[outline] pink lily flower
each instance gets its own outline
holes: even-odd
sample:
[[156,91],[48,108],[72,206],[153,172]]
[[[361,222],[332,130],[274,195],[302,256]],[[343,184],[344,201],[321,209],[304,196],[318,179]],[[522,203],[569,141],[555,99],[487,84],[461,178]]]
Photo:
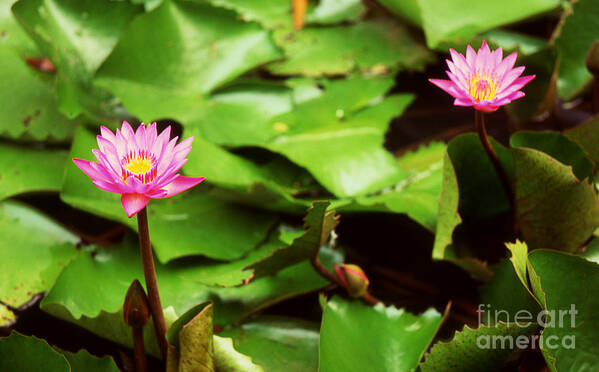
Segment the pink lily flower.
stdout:
[[501,48],[491,52],[486,42],[484,40],[481,47],[477,52],[468,44],[466,57],[452,49],[449,50],[453,61],[446,60],[450,71],[445,71],[451,80],[433,79],[428,80],[455,98],[454,105],[459,106],[471,106],[480,111],[491,112],[496,110],[500,107],[526,95],[520,89],[535,77],[534,75],[520,77],[524,70],[524,66],[513,68],[517,57],[515,52],[503,59],[503,52]]
[[142,123],[135,132],[128,122],[124,121],[121,130],[117,129],[115,134],[105,127],[101,126],[101,135],[97,135],[98,149],[91,149],[99,163],[81,159],[73,159],[74,163],[88,176],[92,179],[95,186],[106,191],[121,194],[121,203],[128,217],[132,217],[145,207],[151,198],[165,198],[175,195],[201,183],[206,177],[186,177],[177,173],[187,161],[186,156],[190,152],[193,136],[176,145],[178,137],[170,139],[170,125],[158,135],[156,123],[146,125]]

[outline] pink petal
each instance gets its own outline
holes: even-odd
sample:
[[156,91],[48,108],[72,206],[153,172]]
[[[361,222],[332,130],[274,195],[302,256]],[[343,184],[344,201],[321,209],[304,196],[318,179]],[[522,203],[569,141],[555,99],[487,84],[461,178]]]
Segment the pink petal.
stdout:
[[123,137],[126,142],[128,150],[131,151],[135,151],[139,150],[139,147],[136,140],[135,133],[132,128],[130,124],[126,121],[124,121],[121,129],[121,133]]
[[172,182],[164,187],[167,192],[167,194],[161,198],[169,197],[175,195],[195,186],[205,180],[205,177],[191,177],[179,176]]
[[465,71],[469,71],[471,68],[463,55],[457,52],[453,49],[450,49],[450,53],[451,57],[457,68],[465,72]]
[[101,126],[100,128],[101,134],[104,138],[112,143],[114,143],[116,139],[116,137],[114,133],[111,130],[104,126]]
[[499,79],[502,79],[505,74],[511,69],[512,69],[516,61],[517,57],[517,53],[515,52],[513,53],[512,53],[503,60],[496,68],[494,72],[495,76]]
[[159,136],[158,136],[151,149],[150,152],[155,155],[157,159],[161,158],[168,143],[169,143],[171,128],[169,125],[165,130],[163,130]]
[[436,85],[440,88],[444,90],[452,96],[457,98],[460,94],[457,92],[455,83],[454,82],[450,80],[434,79],[429,79],[430,82]]
[[475,62],[477,54],[474,50],[469,44],[467,47],[466,58],[466,60],[471,69],[473,69],[475,65]]
[[535,78],[535,75],[527,75],[529,76],[520,77],[516,79],[513,83],[506,88],[497,96],[501,98],[519,90]]
[[100,180],[94,180],[93,183],[95,186],[105,191],[115,193],[119,193],[119,194],[123,192],[123,188],[119,185],[118,185]]
[[174,156],[174,148],[176,143],[178,139],[178,135],[170,141],[164,149],[162,155],[158,160],[157,169],[158,174],[162,174],[169,166]]
[[135,133],[136,142],[139,146],[140,149],[146,149],[147,147],[145,140],[146,138],[145,132],[146,128],[144,123],[141,123],[138,127],[136,132]]
[[525,68],[524,66],[520,66],[513,69],[509,71],[504,75],[502,80],[499,83],[499,85],[497,89],[498,93],[500,93],[504,90],[516,80],[523,72]]
[[149,150],[153,147],[155,140],[156,142],[157,135],[156,122],[153,123],[148,125],[145,132],[146,137],[145,140],[148,151]]
[[144,208],[145,208],[148,203],[150,198],[145,195],[141,194],[131,194],[123,194],[121,198],[121,202],[124,209],[128,217],[131,217],[135,215]]
[[120,171],[121,169],[119,164],[117,168],[113,167],[112,162],[108,160],[108,159],[105,154],[100,151],[97,149],[92,149],[92,152],[103,167],[107,169],[107,171],[113,175],[111,179],[120,179],[121,175]]
[[474,108],[480,111],[488,112],[492,112],[497,110],[499,106],[491,103],[488,101],[482,101],[478,103],[474,102],[473,107],[474,105]]
[[93,162],[82,159],[74,158],[72,159],[76,166],[80,168],[85,174],[93,180],[98,180],[109,181],[109,179],[103,174],[95,169],[91,164],[98,164]]
[[457,106],[464,106],[466,107],[473,106],[473,102],[472,98],[468,99],[469,98],[456,98],[454,101],[454,105]]

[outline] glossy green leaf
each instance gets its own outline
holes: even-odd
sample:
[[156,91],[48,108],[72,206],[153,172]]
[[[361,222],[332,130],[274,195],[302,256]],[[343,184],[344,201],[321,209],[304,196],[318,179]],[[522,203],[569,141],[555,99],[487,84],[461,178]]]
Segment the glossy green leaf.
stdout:
[[539,325],[533,322],[529,323],[519,322],[521,323],[499,323],[495,326],[491,327],[480,325],[479,328],[473,329],[466,325],[463,330],[457,332],[452,340],[448,342],[440,342],[434,345],[430,352],[425,356],[425,360],[420,366],[422,372],[444,371],[451,372],[501,371],[504,361],[518,348],[518,342],[528,345],[532,342],[530,336],[537,332]]
[[443,42],[452,42],[470,39],[480,33],[496,27],[516,22],[547,11],[558,8],[561,0],[532,0],[524,2],[514,0],[483,2],[475,0],[457,0],[441,2],[434,0],[385,0],[381,2],[394,12],[422,26],[426,37],[428,46],[433,49]]
[[215,335],[213,338],[215,367],[217,372],[264,372],[264,369],[260,366],[254,363],[251,358],[250,358],[234,349],[232,338],[223,338]]
[[350,20],[356,20],[365,11],[365,7],[360,0],[320,0],[317,5],[305,15],[305,22],[308,24],[332,24]]
[[35,337],[29,337],[13,332],[6,338],[0,338],[0,370],[5,371],[47,371],[58,372],[62,371],[69,372],[118,372],[119,370],[111,357],[98,358],[90,354],[86,351],[82,350],[75,354],[51,347],[46,341]]
[[[60,351],[69,363],[71,372],[118,372],[120,371],[112,357],[107,356],[102,358],[97,357],[92,355],[85,350],[81,350],[76,353],[72,353],[59,350],[55,348],[55,350]],[[43,369],[46,366],[42,366]]]
[[40,56],[40,52],[35,43],[22,28],[13,15],[11,9],[16,0],[0,0],[0,30],[2,30],[2,38],[0,38],[0,47],[8,46],[10,48],[16,51],[20,57],[29,57]]
[[584,87],[591,79],[591,75],[587,69],[585,63],[587,54],[591,44],[597,40],[597,33],[599,30],[599,3],[593,0],[579,0],[570,3],[569,9],[564,12],[562,21],[559,28],[554,34],[553,43],[558,52],[560,60],[558,74],[557,87],[559,95],[568,101],[581,92]]
[[526,148],[513,148],[512,153],[514,160],[514,182],[516,193],[516,206],[518,222],[521,230],[522,236],[531,249],[540,248],[548,248],[566,251],[572,251],[578,248],[591,237],[592,233],[599,225],[599,200],[593,184],[586,180],[578,180],[571,168],[542,152],[537,150]]
[[326,211],[331,202],[325,201],[315,202],[304,219],[304,229],[307,231],[302,235],[294,240],[292,244],[280,248],[267,257],[245,268],[249,269],[253,269],[255,277],[261,277],[275,274],[285,268],[304,261],[308,261],[317,255],[320,249],[328,240],[331,233],[339,223],[338,218],[335,214],[335,211]]
[[580,180],[584,180],[588,178],[592,178],[594,166],[579,145],[567,137],[555,132],[533,132],[523,131],[513,135],[510,140],[511,147],[536,149],[549,155],[563,164],[572,167],[573,174]]
[[544,250],[533,251],[529,256],[530,264],[540,279],[540,286],[546,295],[546,308],[548,312],[545,319],[545,327],[540,344],[551,370],[566,371],[591,369],[599,363],[599,332],[596,320],[597,314],[598,299],[593,293],[599,282],[599,266],[582,258],[559,252]]
[[237,12],[239,17],[245,21],[256,21],[266,28],[271,29],[291,26],[292,22],[292,11],[291,2],[286,0],[254,0],[250,1],[242,0],[205,0],[213,5],[233,10]]
[[[547,46],[547,42],[543,39],[525,34],[514,32],[509,30],[499,29],[494,29],[486,32],[481,36],[487,40],[487,41],[501,47],[506,51],[517,51],[519,55],[523,55],[525,56],[534,54],[542,50]],[[527,66],[527,70],[528,72],[529,65],[523,64]]]
[[0,160],[0,199],[4,199],[11,196],[27,192],[46,191],[59,191],[61,186],[64,172],[64,167],[67,160],[67,152],[59,150],[43,150],[8,144],[0,143],[0,153],[2,153]]
[[6,338],[0,338],[0,370],[5,371],[34,371],[42,369],[47,371],[66,372],[70,372],[70,366],[66,359],[59,353],[50,347],[44,340],[33,337],[27,337],[15,332]]
[[254,362],[263,367],[265,371],[274,372],[305,372],[318,370],[318,357],[319,325],[314,322],[291,318],[270,316],[263,316],[236,327],[225,330],[218,335],[232,338],[236,349],[245,354],[250,356]]
[[433,339],[442,322],[442,315],[434,309],[430,309],[418,316],[410,314],[403,309],[398,309],[392,306],[386,307],[382,304],[371,307],[358,300],[350,301],[335,297],[327,302],[324,312],[321,330],[319,354],[319,370],[326,371],[370,370],[385,371],[406,371],[415,369],[424,353]]
[[[136,240],[126,239],[120,246],[111,248],[95,247],[92,252],[86,252],[73,261],[66,267],[41,305],[42,309],[58,317],[74,323],[112,341],[131,347],[130,329],[124,322],[121,310],[125,295],[132,280],[144,278]],[[215,311],[215,324],[223,326],[241,320],[257,310],[288,298],[324,287],[329,283],[317,274],[308,262],[302,263],[282,270],[277,276],[267,277],[253,281],[246,285],[227,288],[207,286],[196,281],[187,279],[176,262],[166,265],[157,263],[156,268],[162,303],[168,324],[199,303],[213,300]],[[159,355],[151,326],[148,322],[145,333],[147,349],[154,355]],[[343,258],[329,250],[323,250],[320,257],[323,263],[330,269],[333,261],[338,262]]]
[[178,354],[179,368],[179,372],[211,372],[215,371],[214,362],[213,333],[212,318],[213,320],[213,307],[210,303],[192,319],[182,326],[178,334],[179,341],[177,350]]
[[37,140],[49,139],[56,141],[61,141],[72,136],[77,122],[68,119],[58,111],[54,88],[55,90],[54,77],[38,72],[27,66],[23,58],[7,46],[0,44],[0,57],[3,66],[0,70],[0,80],[4,89],[0,89],[0,100],[3,104],[2,111],[2,120],[0,124],[0,135],[12,138],[27,137]]
[[10,327],[15,324],[17,320],[17,316],[16,315],[13,311],[3,304],[0,303],[0,328],[6,328]]
[[[158,257],[163,263],[178,257],[190,255],[203,255],[211,258],[229,260],[239,258],[251,250],[263,239],[274,222],[275,216],[226,203],[218,200],[210,196],[208,186],[200,184],[196,188],[176,197],[160,200],[152,200],[149,204],[149,231]],[[86,175],[71,162],[66,168],[66,174],[61,196],[62,200],[76,207],[126,224],[133,229],[137,228],[136,218],[127,218],[120,202],[120,195],[106,192],[95,187]],[[77,132],[71,151],[71,157],[94,160],[91,150],[97,146],[94,136],[90,131],[82,128]]]
[[50,289],[62,270],[78,253],[75,247],[78,238],[64,228],[41,213],[22,204],[10,201],[5,201],[0,204],[0,301],[12,307],[17,308],[25,304],[35,295]]
[[92,79],[96,71],[112,51],[123,31],[134,17],[142,10],[141,6],[136,6],[127,1],[91,0],[20,0],[13,8],[15,15],[27,31],[35,40],[42,51],[50,58],[57,68],[58,95],[61,112],[72,118],[84,111],[96,117],[102,116],[105,108],[110,105],[110,97],[107,93],[99,91],[92,86]]
[[[289,128],[299,128],[279,137],[265,145],[269,150],[282,154],[295,163],[308,169],[320,183],[338,197],[360,196],[383,189],[400,181],[403,176],[392,155],[382,146],[384,134],[392,118],[399,115],[412,100],[411,95],[395,95],[374,106],[362,110],[344,120],[320,121],[321,126],[314,127],[317,122],[312,121],[313,129],[306,128],[310,122],[310,105],[316,106],[325,102],[324,100],[317,102],[309,101],[305,103],[306,111],[296,110],[293,115],[279,118],[282,123],[289,124]],[[327,113],[332,116],[334,112],[330,106],[328,111],[314,111],[319,115]],[[343,108],[336,111],[343,113]]]
[[595,145],[599,142],[599,117],[596,116],[565,132],[565,136],[579,145],[593,163],[595,172],[599,170],[599,147]]
[[432,143],[421,147],[416,151],[407,153],[397,159],[400,169],[408,174],[406,178],[391,188],[370,196],[360,197],[351,200],[343,199],[332,201],[331,208],[341,212],[368,212],[372,211],[392,213],[403,213],[429,230],[434,231],[437,224],[438,207],[443,173],[443,159],[445,152],[445,143]]
[[[383,74],[395,69],[422,70],[427,63],[431,61],[431,56],[429,52],[412,38],[404,27],[390,20],[381,19],[375,21],[365,21],[351,25],[347,25],[324,27],[308,27],[299,31],[290,29],[276,30],[274,34],[276,43],[283,49],[286,57],[285,61],[275,62],[268,65],[267,69],[271,72],[278,75],[293,75],[316,76],[347,74],[354,71],[376,75]],[[348,44],[347,40],[353,41]]]
[[[166,0],[158,8],[136,18],[121,38],[114,50],[98,73],[98,80],[109,80],[108,84],[131,84],[194,94],[206,93],[241,74],[264,63],[280,57],[280,53],[270,39],[269,33],[254,23],[245,23],[237,19],[234,12],[204,4],[182,1]],[[160,50],[159,54],[154,54],[154,50]],[[156,58],[147,58],[153,54]]]

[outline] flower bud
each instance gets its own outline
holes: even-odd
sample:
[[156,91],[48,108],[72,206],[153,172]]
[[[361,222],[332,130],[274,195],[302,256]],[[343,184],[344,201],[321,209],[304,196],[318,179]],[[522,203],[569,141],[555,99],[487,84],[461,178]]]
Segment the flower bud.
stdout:
[[148,321],[150,317],[150,313],[148,301],[146,294],[140,282],[136,279],[132,283],[128,289],[123,307],[124,319],[126,323],[132,327],[143,327]]
[[589,71],[595,76],[599,75],[599,41],[595,41],[591,46],[589,49],[586,59],[586,66]]
[[334,265],[335,271],[338,277],[347,291],[350,296],[356,298],[362,297],[367,291],[369,284],[369,280],[363,271],[359,266],[351,264],[343,264],[339,265]]

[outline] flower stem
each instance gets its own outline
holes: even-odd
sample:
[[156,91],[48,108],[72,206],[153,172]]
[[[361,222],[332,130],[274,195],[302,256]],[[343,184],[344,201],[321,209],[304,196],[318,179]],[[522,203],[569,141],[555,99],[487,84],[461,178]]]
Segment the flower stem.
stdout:
[[149,234],[147,215],[147,209],[143,208],[137,215],[139,236],[140,248],[146,285],[148,293],[148,299],[155,329],[156,335],[164,361],[166,359],[167,352],[166,331],[166,325],[164,317],[158,289],[152,249]]
[[[315,270],[323,277],[331,282],[331,283],[336,284],[341,287],[345,288],[345,285],[340,281],[338,277],[326,268],[320,261],[317,254],[311,259],[311,263]],[[361,298],[365,302],[371,305],[375,305],[381,302],[367,291]]]
[[475,109],[475,124],[478,135],[484,149],[492,163],[495,170],[500,179],[502,185],[505,193],[509,200],[512,211],[515,217],[515,197],[510,180],[505,169],[501,163],[497,154],[490,143],[485,127],[484,113]]
[[143,331],[143,327],[132,327],[133,340],[134,348],[134,353],[136,369],[137,372],[147,372],[147,358],[145,353],[144,344]]

